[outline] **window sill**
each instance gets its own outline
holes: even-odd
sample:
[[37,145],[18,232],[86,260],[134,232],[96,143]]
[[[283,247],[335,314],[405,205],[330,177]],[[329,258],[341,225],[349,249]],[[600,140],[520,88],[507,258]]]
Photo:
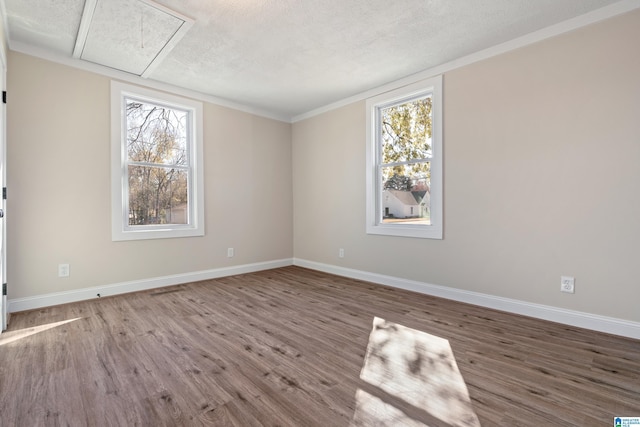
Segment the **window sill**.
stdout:
[[204,230],[197,228],[169,229],[171,228],[155,228],[153,229],[124,231],[112,233],[112,241],[122,241],[141,240],[160,239],[179,238],[190,237],[199,237],[205,235]]
[[373,225],[367,226],[366,234],[383,235],[401,237],[434,239],[443,240],[443,235],[442,228],[435,225],[411,225],[389,224],[380,224],[378,225]]

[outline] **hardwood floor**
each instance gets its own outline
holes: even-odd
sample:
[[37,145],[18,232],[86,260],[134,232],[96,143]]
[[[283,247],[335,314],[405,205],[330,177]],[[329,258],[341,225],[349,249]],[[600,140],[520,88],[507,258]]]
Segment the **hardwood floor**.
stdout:
[[[494,426],[612,426],[614,416],[640,416],[640,341],[584,330],[321,273],[297,267],[283,268],[13,314],[9,329],[0,336],[0,426],[179,426],[204,425],[237,426],[473,425]],[[443,405],[457,409],[437,412]],[[466,407],[471,413],[461,417]]]

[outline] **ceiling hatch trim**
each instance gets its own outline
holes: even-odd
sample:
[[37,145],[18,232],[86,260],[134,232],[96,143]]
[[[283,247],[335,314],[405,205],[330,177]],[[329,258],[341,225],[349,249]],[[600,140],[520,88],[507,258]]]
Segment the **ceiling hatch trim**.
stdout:
[[73,53],[73,58],[84,60],[146,78],[155,70],[194,24],[194,20],[150,0],[86,0]]

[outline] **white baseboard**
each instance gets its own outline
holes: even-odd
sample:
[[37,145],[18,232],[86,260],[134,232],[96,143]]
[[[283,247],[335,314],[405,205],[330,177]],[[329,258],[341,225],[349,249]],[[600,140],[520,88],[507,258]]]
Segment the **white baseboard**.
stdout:
[[98,293],[102,296],[109,296],[169,286],[192,282],[212,279],[288,266],[294,264],[292,259],[277,260],[234,266],[201,271],[133,281],[68,291],[52,293],[29,297],[12,299],[8,300],[8,312],[16,312],[86,300],[96,298]]
[[469,291],[373,273],[300,259],[294,258],[293,264],[299,266],[328,273],[413,291],[425,294],[499,310],[512,313],[551,321],[573,326],[627,337],[636,339],[640,339],[640,323],[614,318],[538,304]]
[[81,289],[8,300],[7,308],[9,313],[35,309],[96,298],[98,293],[102,296],[109,296],[235,275],[294,265],[341,276],[362,280],[462,302],[569,325],[636,339],[640,339],[640,323],[614,318],[500,297],[390,276],[294,258],[255,263],[127,282]]

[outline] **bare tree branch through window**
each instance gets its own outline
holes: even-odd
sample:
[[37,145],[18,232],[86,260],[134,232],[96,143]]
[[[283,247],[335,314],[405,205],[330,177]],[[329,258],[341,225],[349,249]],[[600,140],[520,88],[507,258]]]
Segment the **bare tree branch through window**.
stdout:
[[189,164],[187,144],[188,138],[188,112],[132,99],[126,99],[126,113],[127,133],[129,225],[172,224],[188,224],[189,180]]

